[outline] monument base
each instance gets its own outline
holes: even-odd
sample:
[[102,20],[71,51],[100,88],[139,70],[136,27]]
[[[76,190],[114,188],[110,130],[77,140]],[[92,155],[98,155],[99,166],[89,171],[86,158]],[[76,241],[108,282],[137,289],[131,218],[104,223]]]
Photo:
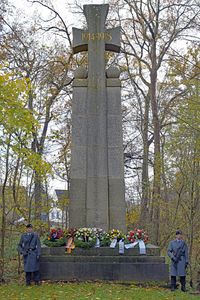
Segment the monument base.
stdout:
[[147,255],[139,255],[139,248],[127,249],[123,255],[118,254],[118,248],[114,249],[105,247],[100,248],[84,249],[76,248],[71,254],[67,254],[64,247],[54,248],[42,248],[41,265],[41,280],[62,281],[85,281],[89,280],[94,281],[98,280],[109,281],[118,281],[122,282],[133,281],[140,282],[151,281],[168,282],[169,275],[168,272],[168,265],[165,264],[165,258],[160,256],[159,255],[159,248],[149,244],[147,247]]

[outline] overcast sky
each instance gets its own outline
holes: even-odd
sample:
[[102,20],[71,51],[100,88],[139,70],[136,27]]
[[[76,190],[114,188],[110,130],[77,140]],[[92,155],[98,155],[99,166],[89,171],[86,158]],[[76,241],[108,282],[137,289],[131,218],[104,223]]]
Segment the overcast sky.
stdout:
[[[56,0],[52,0],[52,2],[54,6],[60,13],[66,11],[69,16],[73,18],[76,16],[73,16],[70,7],[70,5],[74,4],[75,1],[77,2],[77,4],[83,7],[83,5],[88,4],[102,4],[109,3],[109,0]],[[28,2],[28,0],[9,0],[9,2],[14,4],[16,8],[26,11],[27,16],[28,15],[30,15],[34,14],[35,9],[39,9],[39,10],[44,12],[46,8],[42,8],[42,6],[36,3],[32,4],[33,3]]]

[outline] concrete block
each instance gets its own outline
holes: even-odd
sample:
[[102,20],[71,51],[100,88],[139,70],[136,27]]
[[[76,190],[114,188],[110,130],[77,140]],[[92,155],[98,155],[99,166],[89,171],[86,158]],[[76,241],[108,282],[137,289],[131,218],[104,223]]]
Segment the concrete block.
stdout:
[[109,248],[75,249],[72,254],[68,254],[64,253],[64,247],[59,247],[62,249],[50,248],[49,252],[46,247],[42,249],[41,264],[41,279],[55,281],[61,280],[68,281],[74,280],[83,281],[89,280],[96,281],[96,280],[111,281],[129,282],[133,281],[137,282],[154,281],[163,281],[168,282],[168,265],[165,264],[165,259],[166,258],[154,255],[149,255],[149,250],[158,251],[159,248],[149,245],[147,248],[147,255],[138,255],[138,249],[133,249],[125,250],[125,255],[119,255],[118,250]]

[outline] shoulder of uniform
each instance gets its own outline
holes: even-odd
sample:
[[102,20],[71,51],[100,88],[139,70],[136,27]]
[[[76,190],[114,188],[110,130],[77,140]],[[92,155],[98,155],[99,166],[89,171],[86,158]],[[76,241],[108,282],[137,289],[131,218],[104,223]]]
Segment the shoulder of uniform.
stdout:
[[176,241],[176,239],[175,239],[171,241],[171,243],[175,243]]

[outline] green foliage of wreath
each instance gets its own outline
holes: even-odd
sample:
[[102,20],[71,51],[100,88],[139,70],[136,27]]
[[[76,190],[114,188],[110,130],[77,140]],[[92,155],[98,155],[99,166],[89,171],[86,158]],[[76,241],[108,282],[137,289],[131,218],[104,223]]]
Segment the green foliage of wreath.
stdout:
[[109,237],[105,237],[101,239],[100,242],[100,246],[102,247],[106,247],[110,246],[110,244],[111,242]]
[[76,247],[81,248],[88,249],[94,247],[96,243],[96,237],[94,238],[91,239],[93,240],[86,242],[85,242],[79,239],[75,238],[74,243]]
[[44,241],[43,239],[43,244],[49,247],[58,247],[65,246],[66,244],[66,240],[67,239],[63,238],[52,240],[48,240],[47,237]]

